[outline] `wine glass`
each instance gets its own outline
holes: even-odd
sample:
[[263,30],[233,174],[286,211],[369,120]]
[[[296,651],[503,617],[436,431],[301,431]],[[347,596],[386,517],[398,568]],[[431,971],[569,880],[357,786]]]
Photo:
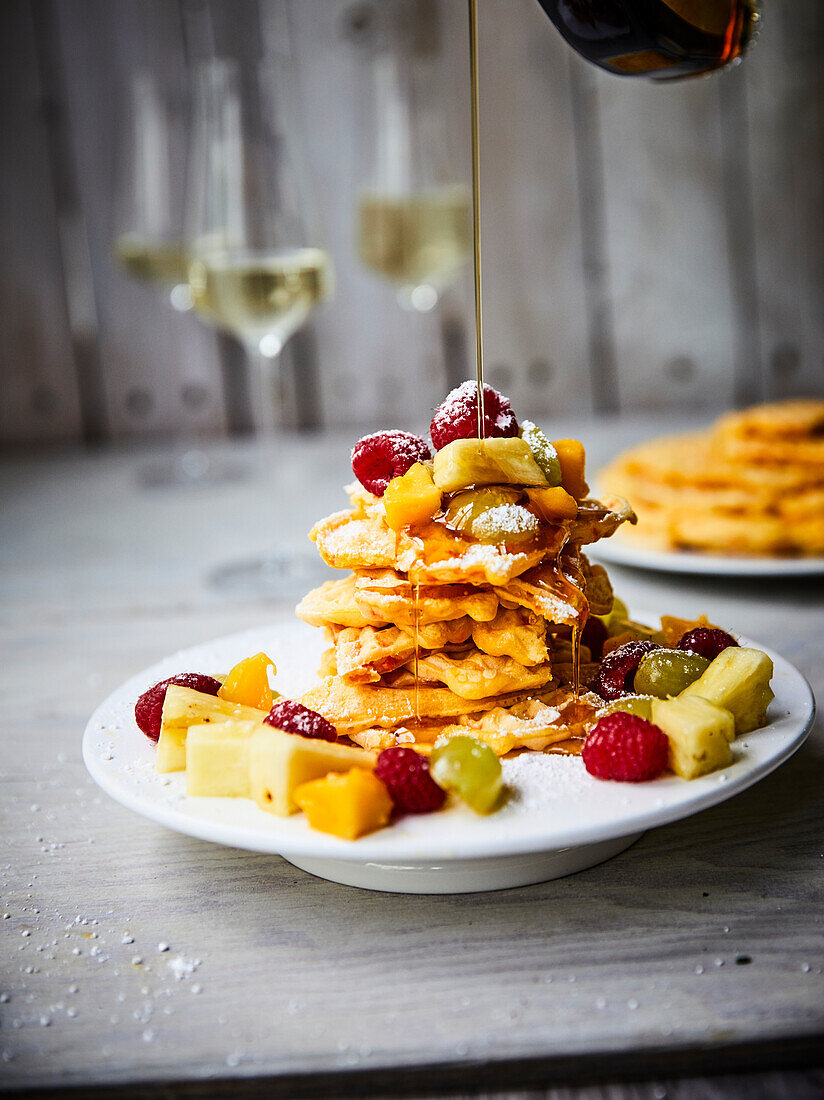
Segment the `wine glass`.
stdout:
[[360,41],[367,58],[360,68],[363,85],[360,93],[363,174],[358,201],[357,220],[358,251],[362,263],[395,286],[397,300],[405,308],[426,313],[434,308],[445,291],[455,284],[471,255],[471,193],[454,164],[451,150],[462,143],[449,138],[448,94],[436,14],[430,4],[389,1],[374,8],[371,21],[361,29]]
[[257,429],[270,431],[277,422],[273,364],[289,337],[304,325],[315,307],[333,296],[334,280],[332,261],[322,245],[297,135],[298,120],[282,64],[242,66],[234,60],[218,59],[206,63],[198,70],[193,168],[190,178],[189,251],[189,281],[194,307],[204,321],[236,335],[244,343],[258,383],[254,406]]
[[184,242],[186,177],[190,112],[188,89],[184,77],[140,71],[132,76],[129,89],[129,113],[125,128],[117,217],[119,229],[114,248],[115,256],[123,269],[134,278],[158,287],[176,310],[187,311],[193,305],[188,280],[188,264]]
[[[288,339],[306,323],[315,308],[334,294],[333,262],[322,244],[299,139],[299,109],[290,97],[294,88],[288,56],[279,55],[276,64],[240,65],[236,60],[214,59],[199,67],[196,78],[194,148],[190,178],[188,222],[189,281],[194,307],[203,321],[238,336],[245,348],[252,368],[254,421],[259,434],[271,433],[278,421],[276,360]],[[216,586],[250,595],[296,595],[329,575],[314,554],[295,552],[285,547],[274,547],[266,558],[224,565],[211,576]]]

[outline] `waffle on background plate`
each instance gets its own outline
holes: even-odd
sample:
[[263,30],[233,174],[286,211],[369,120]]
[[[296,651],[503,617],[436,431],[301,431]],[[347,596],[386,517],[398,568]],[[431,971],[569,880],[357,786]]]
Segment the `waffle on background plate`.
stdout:
[[756,406],[723,416],[705,432],[655,439],[626,451],[598,474],[600,489],[626,497],[638,513],[638,526],[623,531],[621,538],[647,547],[671,551],[688,550],[719,554],[761,556],[824,556],[824,400],[800,399]]
[[[579,752],[593,713],[593,700],[573,691],[572,630],[590,614],[608,614],[613,604],[612,588],[604,569],[589,562],[580,547],[610,535],[634,514],[624,501],[580,501],[577,518],[546,531],[524,549],[477,542],[433,521],[410,531],[395,532],[387,524],[383,502],[356,483],[347,487],[352,507],[318,522],[310,533],[326,563],[347,573],[310,592],[296,608],[300,619],[325,630],[330,645],[323,658],[320,684],[304,695],[302,703],[326,716],[341,733],[369,750],[414,743],[426,751],[441,735],[462,732],[482,739],[501,755],[518,748]],[[580,646],[580,681],[585,684],[597,670],[585,645]]]

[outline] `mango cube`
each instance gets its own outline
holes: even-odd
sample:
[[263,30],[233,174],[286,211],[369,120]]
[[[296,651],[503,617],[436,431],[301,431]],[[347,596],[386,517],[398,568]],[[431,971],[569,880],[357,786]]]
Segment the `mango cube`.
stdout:
[[404,475],[391,479],[383,497],[387,523],[394,530],[399,531],[406,527],[426,522],[441,508],[441,490],[435,486],[431,473],[423,463],[415,463]]
[[160,734],[157,747],[156,764],[158,772],[164,773],[182,770],[186,768],[186,740],[189,727],[196,724],[221,723],[231,719],[261,722],[267,712],[227,701],[178,685],[170,685],[167,689],[164,701]]
[[670,749],[669,766],[678,776],[690,780],[727,766],[733,761],[730,743],[734,735],[734,722],[732,713],[697,696],[682,696],[668,699],[653,699],[652,704],[652,720],[668,737]]
[[549,522],[576,518],[578,511],[578,504],[574,497],[561,486],[556,487],[532,489],[528,490],[528,496],[541,518]]
[[268,674],[269,668],[275,669],[274,663],[265,653],[261,652],[241,661],[232,668],[218,692],[218,698],[228,702],[244,705],[269,712],[277,696],[270,687]]
[[536,462],[530,447],[523,438],[491,438],[482,440],[475,438],[460,438],[449,443],[435,454],[433,479],[436,486],[447,493],[471,486],[515,484],[529,486],[548,486],[547,478]]
[[261,726],[260,722],[230,720],[222,723],[199,725],[194,725],[189,728],[186,744],[186,775],[188,795],[202,797],[251,797],[249,761],[249,747],[252,735]]
[[306,815],[311,827],[346,839],[352,840],[387,825],[394,805],[385,786],[371,771],[360,768],[353,768],[344,774],[331,773],[322,778],[302,784],[295,792],[295,801]]
[[583,445],[580,441],[572,439],[556,440],[554,444],[561,465],[562,479],[561,483],[568,493],[577,500],[583,500],[588,494],[589,488],[585,480],[585,451]]
[[304,783],[324,776],[331,772],[345,772],[355,767],[372,768],[375,755],[362,749],[337,743],[306,738],[278,730],[268,726],[262,726],[251,735],[249,760],[251,795],[261,809],[283,816],[296,812],[299,808],[294,797],[295,790]]

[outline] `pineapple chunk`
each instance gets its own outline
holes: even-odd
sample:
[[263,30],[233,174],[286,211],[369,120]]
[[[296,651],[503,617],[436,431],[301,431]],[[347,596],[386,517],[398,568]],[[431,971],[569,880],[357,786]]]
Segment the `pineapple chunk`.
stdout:
[[423,523],[432,518],[441,507],[441,490],[435,486],[430,471],[421,463],[415,463],[405,474],[390,481],[383,497],[387,523],[393,530],[399,531],[408,526]]
[[240,704],[269,712],[277,696],[270,687],[268,672],[270,667],[276,671],[273,661],[265,653],[261,652],[241,661],[232,668],[218,692],[218,698],[228,702]]
[[436,453],[434,460],[434,483],[441,490],[451,492],[474,485],[507,484],[548,487],[547,479],[535,460],[531,449],[525,440],[518,438],[462,439],[455,439]]
[[388,823],[394,806],[385,785],[371,771],[353,767],[349,772],[339,774],[331,773],[322,778],[302,784],[295,792],[295,802],[305,813],[312,828],[351,840],[382,827]]
[[582,500],[588,495],[589,488],[585,480],[585,451],[583,445],[580,441],[572,439],[555,440],[554,446],[560,462],[562,475],[561,484],[576,500]]
[[362,749],[336,743],[306,738],[264,726],[253,733],[250,742],[250,773],[251,795],[262,809],[283,816],[296,812],[298,808],[293,793],[300,785],[333,772],[347,771],[354,767],[372,768],[375,755]]
[[578,514],[578,503],[563,487],[557,487],[530,489],[527,492],[529,499],[536,509],[541,518],[549,522],[555,522],[566,519],[574,519]]
[[670,748],[669,767],[678,775],[687,780],[693,779],[729,765],[733,761],[730,743],[734,735],[734,719],[730,712],[698,696],[687,696],[683,693],[678,697],[664,700],[655,698],[652,703],[652,721],[668,736]]
[[678,697],[699,696],[731,711],[734,717],[736,734],[747,733],[766,724],[767,720],[766,711],[774,696],[769,684],[773,674],[773,663],[765,653],[755,649],[731,646],[720,653],[711,663],[699,679],[690,684]]
[[187,791],[188,796],[211,797],[251,797],[249,765],[249,746],[253,733],[262,726],[260,722],[228,720],[224,722],[190,726],[186,743],[186,769]]
[[218,723],[231,719],[261,721],[267,712],[227,701],[178,685],[170,685],[166,692],[163,709],[160,735],[157,747],[156,766],[160,773],[184,770],[186,766],[186,740],[188,728],[193,724]]

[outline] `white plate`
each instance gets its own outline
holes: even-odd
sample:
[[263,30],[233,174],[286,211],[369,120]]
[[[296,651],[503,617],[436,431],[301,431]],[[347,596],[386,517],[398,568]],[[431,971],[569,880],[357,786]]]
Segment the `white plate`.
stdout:
[[800,577],[824,575],[824,557],[796,558],[753,557],[713,555],[695,552],[653,550],[616,537],[587,548],[588,556],[606,563],[674,573],[737,577]]
[[[776,662],[769,726],[739,739],[734,746],[734,763],[724,770],[690,782],[669,775],[641,785],[598,781],[587,774],[579,758],[530,753],[504,762],[504,772],[513,792],[508,804],[496,814],[483,818],[458,805],[436,814],[404,818],[388,828],[351,843],[310,829],[300,813],[284,820],[260,810],[251,800],[187,798],[184,773],[160,776],[154,765],[155,748],[134,724],[133,709],[138,694],[161,679],[180,672],[220,673],[250,653],[265,651],[278,663],[278,689],[294,697],[312,685],[324,643],[321,632],[296,621],[244,632],[180,652],[128,680],[101,705],[90,719],[83,738],[83,757],[91,776],[112,798],[140,814],[184,834],[243,849],[278,854],[307,871],[349,885],[408,893],[449,893],[488,890],[543,881],[589,867],[624,850],[647,829],[675,821],[724,800],[772,772],[800,746],[811,727],[815,703],[808,682],[790,664],[760,645]],[[653,618],[639,611],[637,616],[649,622]]]

